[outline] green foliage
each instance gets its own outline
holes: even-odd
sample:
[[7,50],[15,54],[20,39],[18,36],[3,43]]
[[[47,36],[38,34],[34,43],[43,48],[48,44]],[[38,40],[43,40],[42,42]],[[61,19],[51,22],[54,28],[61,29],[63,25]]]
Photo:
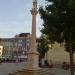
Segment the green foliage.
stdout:
[[73,55],[75,51],[75,0],[46,0],[48,4],[45,6],[45,9],[43,9],[42,6],[39,10],[41,17],[43,20],[44,21],[43,26],[44,28],[41,30],[43,34],[45,34],[48,38],[46,39],[50,40],[51,43],[54,43],[55,41],[61,43],[61,42],[65,42],[65,50],[69,52],[70,56],[70,63],[71,75],[74,75],[74,67],[73,69],[74,63],[74,59]]
[[[66,51],[70,52],[70,48],[68,47],[72,47],[72,52],[74,52],[75,50],[75,0],[45,0],[49,3],[45,6],[45,8],[44,10],[41,6],[39,9],[40,15],[44,22],[43,25],[44,28],[40,31],[48,37],[47,39],[50,40],[51,43],[54,43],[55,41],[60,43],[65,41],[65,45]],[[48,4],[51,2],[53,4]]]
[[38,40],[38,44],[37,49],[40,55],[40,58],[44,58],[46,52],[49,50],[48,41],[47,41],[45,36],[43,34]]

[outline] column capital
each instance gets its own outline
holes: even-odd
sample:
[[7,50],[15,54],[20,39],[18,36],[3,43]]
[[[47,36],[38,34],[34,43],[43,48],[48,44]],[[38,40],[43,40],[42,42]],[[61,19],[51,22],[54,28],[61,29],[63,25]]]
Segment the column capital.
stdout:
[[33,7],[31,11],[30,9],[32,15],[37,15],[38,12],[37,9],[33,9]]

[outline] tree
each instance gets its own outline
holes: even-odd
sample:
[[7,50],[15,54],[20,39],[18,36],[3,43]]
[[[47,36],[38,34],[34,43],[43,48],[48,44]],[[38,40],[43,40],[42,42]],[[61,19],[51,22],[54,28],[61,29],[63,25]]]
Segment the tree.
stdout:
[[74,57],[73,57],[75,50],[75,0],[46,0],[47,2],[47,6],[46,4],[45,9],[42,7],[40,7],[39,11],[42,19],[43,19],[44,22],[43,25],[42,33],[46,35],[48,38],[46,39],[50,40],[51,43],[54,43],[55,41],[59,43],[65,42],[65,49],[68,53],[69,51],[70,59],[70,65],[71,75],[74,75],[74,67],[73,69],[74,63]]
[[38,44],[37,49],[39,53],[39,62],[41,62],[40,65],[42,65],[42,60],[45,56],[45,55],[49,49],[48,42],[46,39],[46,36],[45,35],[41,35],[41,36],[38,40]]

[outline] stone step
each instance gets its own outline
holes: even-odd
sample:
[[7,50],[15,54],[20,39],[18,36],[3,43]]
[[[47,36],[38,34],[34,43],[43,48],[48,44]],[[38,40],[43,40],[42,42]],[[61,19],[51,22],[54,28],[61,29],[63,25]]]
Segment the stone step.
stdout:
[[[41,74],[39,75],[44,74],[50,73],[50,69],[41,69],[34,72]],[[20,71],[15,72],[17,73],[17,72],[22,74],[23,73],[29,73],[27,74],[32,73],[32,70],[24,70]]]
[[39,70],[33,70],[35,71],[31,70],[23,69],[24,70],[19,70],[13,73],[9,73],[9,75],[53,75],[53,72],[52,74],[49,68],[43,68]]

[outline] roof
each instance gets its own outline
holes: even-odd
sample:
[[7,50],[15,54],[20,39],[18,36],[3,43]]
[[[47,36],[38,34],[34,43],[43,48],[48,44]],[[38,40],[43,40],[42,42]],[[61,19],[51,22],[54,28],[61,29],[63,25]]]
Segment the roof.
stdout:
[[19,37],[26,37],[31,34],[29,33],[21,33],[20,35],[19,33]]

